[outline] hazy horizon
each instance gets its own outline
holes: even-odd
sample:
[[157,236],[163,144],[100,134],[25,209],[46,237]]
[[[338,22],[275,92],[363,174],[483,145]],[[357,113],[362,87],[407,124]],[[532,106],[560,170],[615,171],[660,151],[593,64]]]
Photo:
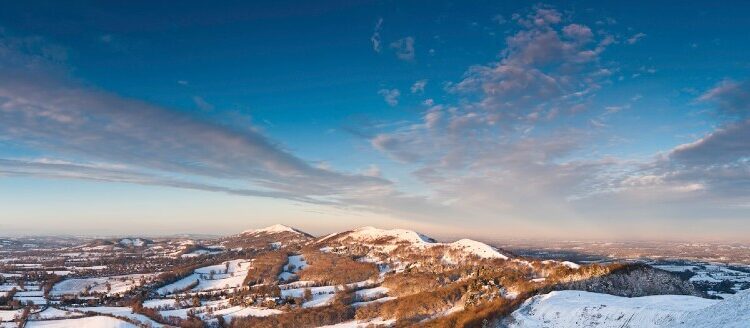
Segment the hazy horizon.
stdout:
[[226,235],[279,223],[318,235],[365,226],[411,229],[439,238],[464,237],[495,241],[505,238],[565,240],[637,240],[750,242],[750,44],[748,4],[663,3],[537,2],[357,2],[295,3],[266,1],[222,6],[197,2],[168,5],[135,2],[126,4],[6,3],[0,14],[0,235],[150,236],[184,234]]

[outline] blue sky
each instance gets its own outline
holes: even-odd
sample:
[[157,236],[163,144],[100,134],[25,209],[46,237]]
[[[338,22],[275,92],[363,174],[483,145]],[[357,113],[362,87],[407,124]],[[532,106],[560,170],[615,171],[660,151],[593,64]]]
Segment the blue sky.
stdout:
[[338,1],[311,3],[260,1],[213,3],[132,2],[125,4],[22,2],[6,4],[0,15],[0,208],[0,228],[8,233],[227,233],[280,221],[316,233],[364,225],[411,227],[440,236],[466,234],[480,237],[742,239],[750,232],[749,98],[750,44],[746,5],[691,2],[680,4],[573,2],[396,2]]

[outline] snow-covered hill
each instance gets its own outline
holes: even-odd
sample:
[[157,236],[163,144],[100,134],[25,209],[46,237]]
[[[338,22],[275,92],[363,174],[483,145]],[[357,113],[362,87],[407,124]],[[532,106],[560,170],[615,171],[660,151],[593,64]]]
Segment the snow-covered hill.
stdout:
[[535,296],[528,300],[508,318],[504,320],[500,327],[556,328],[577,327],[655,327],[672,328],[723,327],[750,327],[750,289],[724,300],[713,300],[693,296],[673,295],[661,295],[629,298],[581,291],[555,291],[547,294]]
[[[508,257],[500,252],[495,248],[481,242],[469,239],[462,239],[452,243],[439,243],[435,239],[411,230],[403,229],[381,229],[370,226],[366,226],[342,233],[332,234],[319,239],[317,243],[325,243],[329,244],[338,242],[341,243],[354,242],[360,245],[378,246],[387,251],[394,248],[394,246],[400,245],[422,249],[442,247],[449,251],[461,253],[464,255],[474,255],[483,259],[508,259]],[[452,259],[450,255],[446,255],[446,259]]]
[[308,235],[301,231],[285,225],[281,224],[275,224],[270,226],[258,229],[251,229],[241,232],[241,235],[267,234],[273,234],[288,233],[301,234]]
[[223,238],[221,245],[228,249],[262,249],[269,248],[277,249],[292,245],[300,245],[308,242],[314,240],[314,237],[300,230],[281,224],[275,224],[264,228],[246,230],[236,235],[230,236]]
[[322,238],[318,241],[335,240],[344,240],[350,238],[362,242],[368,242],[372,243],[377,242],[402,243],[406,243],[418,245],[429,243],[435,243],[435,240],[431,238],[413,231],[404,229],[391,229],[389,230],[376,228],[371,226],[366,226],[342,233],[330,235]]

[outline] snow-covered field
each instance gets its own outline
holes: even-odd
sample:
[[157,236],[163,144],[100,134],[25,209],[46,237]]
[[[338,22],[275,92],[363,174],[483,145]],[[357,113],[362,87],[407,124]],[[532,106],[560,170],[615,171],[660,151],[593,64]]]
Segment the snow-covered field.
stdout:
[[133,275],[112,276],[108,277],[82,278],[66,279],[54,285],[50,293],[52,296],[71,295],[77,295],[87,290],[90,293],[100,293],[110,295],[121,294],[141,285],[141,279],[148,280],[152,278],[155,274],[131,274]]
[[359,320],[355,321],[350,321],[332,325],[322,326],[318,328],[361,328],[370,327],[389,326],[395,323],[395,320],[385,320],[377,318],[367,321],[363,321]]
[[57,319],[61,319],[78,317],[83,316],[83,314],[76,312],[66,310],[62,310],[57,308],[49,307],[44,310],[39,312],[30,314],[29,319],[32,320],[40,320]]
[[[267,316],[282,313],[280,310],[256,307],[230,306],[228,300],[219,300],[217,301],[208,301],[204,302],[198,307],[192,307],[180,309],[168,310],[160,311],[161,315],[165,317],[178,317],[184,319],[188,317],[188,313],[192,311],[194,313],[198,316],[204,319],[211,319],[217,316],[223,316],[225,320],[229,321],[231,319],[238,317],[254,316],[259,317]],[[209,309],[213,313],[208,316]]]
[[166,286],[158,288],[157,293],[165,295],[181,291],[185,289],[197,281],[198,285],[190,290],[193,291],[204,291],[236,288],[240,287],[251,266],[252,261],[243,259],[237,259],[219,264],[200,268],[195,270],[193,274]]
[[[321,286],[317,287],[309,287],[312,295],[312,299],[302,304],[305,307],[315,307],[324,305],[331,301],[335,297],[336,287],[334,286]],[[294,288],[288,289],[281,290],[281,297],[302,297],[306,288]]]
[[107,314],[119,317],[122,317],[139,322],[144,325],[156,328],[162,327],[164,326],[152,320],[146,316],[141,314],[134,313],[130,307],[115,307],[104,306],[100,307],[87,307],[73,308],[77,311],[84,313],[89,312],[93,312],[101,314]]
[[22,311],[23,310],[0,310],[0,321],[11,321],[15,319],[16,317],[21,315]]
[[390,290],[386,287],[379,286],[381,287],[377,287],[359,290],[355,292],[355,295],[358,299],[366,301],[373,300],[385,296]]
[[30,328],[137,328],[138,326],[122,320],[106,316],[91,316],[93,317],[88,317],[73,319],[54,320],[36,321],[28,321],[25,327]]
[[293,255],[288,257],[287,265],[284,265],[284,271],[279,274],[279,279],[282,281],[286,281],[295,280],[297,277],[296,273],[300,270],[307,266],[307,264],[302,256],[303,255]]

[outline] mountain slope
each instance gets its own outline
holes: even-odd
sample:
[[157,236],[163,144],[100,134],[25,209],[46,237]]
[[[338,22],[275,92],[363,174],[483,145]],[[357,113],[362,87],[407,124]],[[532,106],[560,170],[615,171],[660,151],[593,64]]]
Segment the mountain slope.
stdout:
[[750,322],[750,290],[746,290],[722,301],[682,295],[666,295],[635,297],[631,298],[580,291],[558,291],[532,297],[500,324],[499,327],[537,328],[548,327],[562,328],[571,327],[654,327],[672,328],[747,327]]
[[525,302],[506,322],[508,327],[560,327],[610,327],[614,328],[625,327],[663,327],[667,324],[673,323],[680,317],[691,311],[705,308],[715,303],[715,301],[692,296],[672,295],[665,295],[630,298],[580,291],[555,291],[547,294],[535,296]]
[[305,235],[310,236],[310,235],[297,229],[281,224],[275,224],[270,226],[258,229],[254,229],[246,230],[240,233],[240,235],[247,235],[268,234],[276,234],[289,233]]
[[469,256],[475,256],[481,259],[508,259],[508,257],[500,252],[495,248],[481,242],[469,239],[462,239],[452,243],[439,243],[435,239],[411,230],[403,229],[379,229],[371,226],[367,226],[345,232],[329,235],[319,239],[317,243],[330,246],[353,244],[360,246],[368,246],[377,249],[382,252],[388,253],[396,249],[410,249],[414,251],[435,250],[444,249],[444,259],[450,261],[456,260],[454,256],[459,254],[458,258]]
[[291,247],[295,248],[299,246],[314,240],[313,236],[300,230],[281,224],[276,224],[263,228],[246,230],[236,235],[227,237],[222,240],[221,244],[230,249],[244,248],[249,249],[282,248]]
[[702,328],[721,327],[738,328],[750,326],[750,289],[738,292],[738,293],[701,310],[690,312],[669,328]]

